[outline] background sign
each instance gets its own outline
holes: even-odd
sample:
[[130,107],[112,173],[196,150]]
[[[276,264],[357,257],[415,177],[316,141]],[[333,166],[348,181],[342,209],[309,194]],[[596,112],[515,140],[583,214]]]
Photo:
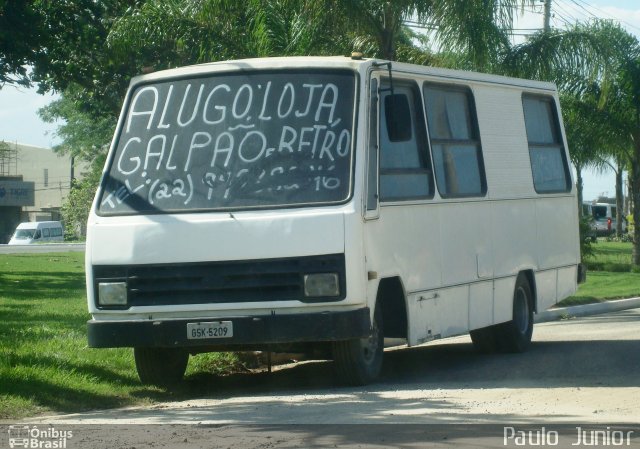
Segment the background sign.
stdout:
[[5,206],[34,206],[34,182],[12,181],[0,181],[0,207]]

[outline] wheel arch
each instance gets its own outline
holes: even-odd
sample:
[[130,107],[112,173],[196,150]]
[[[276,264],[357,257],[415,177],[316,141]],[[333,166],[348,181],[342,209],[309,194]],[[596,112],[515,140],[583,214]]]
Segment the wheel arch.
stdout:
[[377,290],[376,299],[376,307],[380,307],[384,318],[383,323],[383,331],[385,337],[398,338],[408,338],[408,318],[405,288],[399,275],[380,279]]

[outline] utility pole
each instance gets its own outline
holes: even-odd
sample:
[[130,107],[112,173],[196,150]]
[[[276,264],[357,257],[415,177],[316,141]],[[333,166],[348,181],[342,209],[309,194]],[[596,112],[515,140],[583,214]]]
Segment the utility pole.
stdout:
[[71,156],[70,161],[70,186],[73,187],[75,182],[75,160],[74,156]]
[[545,33],[550,31],[551,8],[551,4],[552,0],[543,0],[544,2],[544,31]]

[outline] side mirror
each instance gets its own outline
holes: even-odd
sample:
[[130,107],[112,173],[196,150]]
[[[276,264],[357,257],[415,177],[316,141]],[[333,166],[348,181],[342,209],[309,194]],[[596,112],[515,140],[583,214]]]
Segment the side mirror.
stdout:
[[391,142],[409,141],[412,136],[412,125],[410,108],[407,96],[402,94],[392,94],[385,97],[385,118],[388,135]]

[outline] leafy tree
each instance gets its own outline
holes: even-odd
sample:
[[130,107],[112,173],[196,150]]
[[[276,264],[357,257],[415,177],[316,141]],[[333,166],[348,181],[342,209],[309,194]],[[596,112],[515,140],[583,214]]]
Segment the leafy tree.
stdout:
[[[133,61],[113,60],[103,45],[114,19],[123,14],[127,8],[143,3],[143,0],[0,0],[0,87],[6,83],[26,85],[36,82],[42,92],[53,90],[62,91],[71,83],[82,85],[86,90],[107,95],[113,86],[123,82],[122,77],[128,77]],[[117,98],[116,104],[122,99]]]
[[107,113],[98,113],[90,108],[87,108],[84,96],[85,92],[80,86],[74,84],[70,86],[62,93],[61,97],[38,111],[40,118],[47,123],[63,122],[56,130],[56,135],[61,139],[62,143],[54,148],[55,151],[70,155],[78,159],[91,162],[98,156],[106,153],[115,129],[117,116]]
[[[576,183],[578,195],[578,204],[581,205],[583,201],[583,190],[582,171],[588,167],[604,170],[611,168],[616,174],[616,178],[620,183],[620,191],[622,187],[622,171],[627,155],[619,149],[625,146],[625,140],[620,130],[617,118],[611,115],[611,111],[599,107],[598,92],[588,92],[580,94],[561,93],[562,112],[569,149],[569,154],[576,171]],[[620,202],[622,199],[622,193],[620,193]],[[579,207],[580,213],[583,208]],[[614,162],[609,161],[613,158]]]
[[39,48],[33,63],[32,81],[37,83],[41,92],[53,90],[62,92],[71,86],[79,87],[72,93],[81,108],[97,116],[108,114],[116,117],[119,112],[125,91],[132,75],[138,73],[142,65],[140,60],[134,57],[124,58],[115,58],[111,50],[104,43],[115,20],[123,14],[127,9],[143,3],[143,0],[34,0],[34,6],[40,13],[47,36],[45,44]]
[[69,86],[62,94],[60,98],[39,110],[40,117],[46,122],[52,123],[61,120],[62,124],[58,126],[56,133],[63,142],[53,149],[62,153],[69,154],[77,160],[89,161],[89,171],[81,174],[81,179],[72,183],[70,191],[61,211],[68,228],[84,234],[85,226],[92,201],[99,183],[108,148],[113,135],[117,120],[112,114],[98,114],[84,107],[83,89],[74,84]]
[[578,197],[578,207],[581,214],[583,199],[583,186],[582,173],[584,169],[601,161],[602,147],[600,137],[596,132],[601,128],[594,126],[600,118],[593,104],[592,98],[581,98],[577,95],[563,94],[561,98],[563,120],[569,148],[570,158],[576,170],[576,182]]
[[1,141],[0,142],[0,159],[2,159],[10,150],[10,146],[3,140]]
[[96,190],[101,178],[102,168],[105,162],[106,155],[102,154],[95,158],[90,167],[90,170],[80,180],[73,183],[69,193],[61,209],[67,229],[73,229],[76,233],[84,236],[89,213]]
[[34,61],[37,50],[42,41],[42,18],[39,12],[34,9],[31,3],[23,0],[0,0],[0,88],[5,84],[29,85],[29,81],[26,66]]

